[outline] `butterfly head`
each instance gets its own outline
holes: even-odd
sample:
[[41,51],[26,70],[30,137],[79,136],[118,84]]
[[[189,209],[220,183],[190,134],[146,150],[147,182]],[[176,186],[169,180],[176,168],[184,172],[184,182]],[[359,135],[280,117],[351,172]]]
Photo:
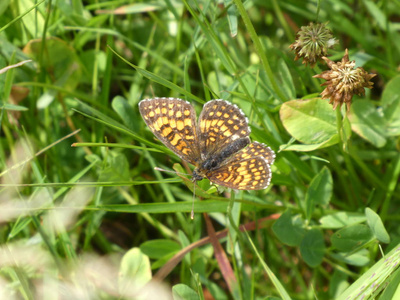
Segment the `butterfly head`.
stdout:
[[198,167],[193,170],[192,179],[192,180],[195,184],[195,182],[200,181],[205,177],[205,173],[199,168]]

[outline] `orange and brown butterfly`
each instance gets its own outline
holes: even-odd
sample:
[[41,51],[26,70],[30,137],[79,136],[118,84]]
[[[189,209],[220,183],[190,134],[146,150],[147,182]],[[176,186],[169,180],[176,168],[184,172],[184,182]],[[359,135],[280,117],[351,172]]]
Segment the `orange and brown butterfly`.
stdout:
[[176,98],[153,98],[139,101],[139,110],[144,120],[155,136],[165,145],[181,158],[195,166],[192,179],[195,182],[207,178],[213,183],[230,188],[240,190],[255,190],[264,189],[269,186],[271,178],[271,165],[275,159],[275,153],[266,145],[256,142],[250,142],[249,135],[251,131],[248,125],[248,120],[239,107],[224,100],[213,100],[206,103],[197,122],[194,108],[189,102]]

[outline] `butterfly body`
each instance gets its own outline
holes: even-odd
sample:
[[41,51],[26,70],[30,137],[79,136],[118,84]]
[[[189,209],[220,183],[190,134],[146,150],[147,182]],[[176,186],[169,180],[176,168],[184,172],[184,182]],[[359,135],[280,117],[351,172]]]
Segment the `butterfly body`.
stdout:
[[271,176],[270,165],[274,162],[275,154],[271,149],[263,144],[256,142],[251,143],[249,138],[250,130],[247,119],[241,110],[236,106],[224,100],[213,100],[206,103],[203,108],[198,121],[196,121],[196,114],[192,105],[188,102],[175,98],[155,98],[142,100],[139,104],[139,110],[144,120],[156,137],[181,158],[195,166],[193,173],[193,181],[198,181],[207,177],[211,182],[234,189],[253,190],[266,188],[270,182]]
[[[247,138],[242,138],[236,139],[233,143],[228,145],[222,150],[218,153],[208,158],[201,162],[199,166],[197,166],[193,172],[193,178],[200,178],[203,179],[204,177],[209,178],[211,173],[222,165],[223,165],[225,161],[235,153],[236,153],[243,148],[247,146],[250,142],[249,138],[245,137]],[[195,180],[201,180],[197,179]]]

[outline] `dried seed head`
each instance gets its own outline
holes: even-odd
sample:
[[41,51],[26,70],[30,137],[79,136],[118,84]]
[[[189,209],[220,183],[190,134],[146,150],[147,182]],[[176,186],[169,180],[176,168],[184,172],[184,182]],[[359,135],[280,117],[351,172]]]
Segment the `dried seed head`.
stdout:
[[373,82],[369,81],[377,74],[369,74],[361,67],[354,69],[355,61],[349,61],[348,51],[346,48],[344,57],[342,58],[341,62],[334,62],[325,57],[322,58],[331,70],[326,71],[312,77],[326,79],[326,82],[320,85],[326,87],[321,94],[322,99],[330,99],[330,104],[333,104],[333,110],[339,105],[340,108],[343,103],[346,103],[347,109],[349,111],[352,98],[354,94],[361,95],[365,94],[364,88],[373,88]]
[[337,41],[332,35],[330,30],[326,26],[326,24],[318,23],[320,24],[313,24],[312,22],[307,26],[302,26],[298,32],[296,36],[296,41],[289,46],[296,54],[295,60],[298,60],[301,56],[303,59],[303,64],[308,64],[312,67],[314,67],[317,61],[324,56],[326,56],[329,49],[333,47],[337,42]]

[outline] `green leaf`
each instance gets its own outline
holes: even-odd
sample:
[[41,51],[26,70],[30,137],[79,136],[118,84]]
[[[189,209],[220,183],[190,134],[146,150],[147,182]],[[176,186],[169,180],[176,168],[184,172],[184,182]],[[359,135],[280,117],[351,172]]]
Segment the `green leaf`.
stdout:
[[227,6],[227,18],[230,30],[231,36],[231,37],[235,37],[237,36],[238,28],[238,19],[236,6],[234,5],[233,4],[231,0],[224,0],[224,4],[226,8]]
[[382,107],[384,115],[386,122],[386,132],[388,136],[395,136],[400,135],[400,76],[397,76],[390,80],[387,84],[382,94]]
[[332,245],[340,251],[347,252],[353,251],[362,246],[373,239],[372,233],[369,227],[365,225],[361,224],[356,224],[344,228],[334,233],[331,238]]
[[108,151],[107,162],[106,166],[102,169],[99,177],[99,181],[129,181],[130,179],[129,168],[129,164],[125,155],[121,153],[114,151]]
[[196,291],[184,284],[177,284],[172,287],[173,298],[175,300],[199,300],[200,298]]
[[174,253],[180,250],[182,248],[181,247],[178,243],[171,240],[158,239],[145,242],[141,244],[140,249],[142,252],[148,256],[153,259],[158,259],[163,257],[170,253]]
[[284,59],[280,58],[276,59],[277,64],[275,69],[277,70],[277,80],[282,92],[284,93],[287,98],[288,99],[292,99],[296,97],[296,95],[295,86],[293,82],[292,75]]
[[2,0],[4,1],[0,1],[0,15],[3,15],[3,13],[7,8],[11,0]]
[[314,229],[307,231],[301,243],[300,247],[300,251],[303,258],[306,263],[311,267],[315,267],[321,264],[325,251],[324,237],[321,231],[317,229]]
[[158,269],[163,266],[170,261],[173,256],[178,252],[176,251],[174,252],[172,252],[168,253],[162,257],[158,259],[153,262],[152,261],[151,268],[153,270]]
[[[82,75],[82,64],[74,48],[63,40],[54,37],[50,37],[44,40],[40,39],[31,40],[24,48],[24,52],[30,56],[36,61],[42,61],[42,68],[52,74],[51,78],[54,85],[64,88],[69,91],[74,91],[76,87],[80,82],[80,79]],[[40,97],[37,101],[37,107],[42,108],[46,107],[53,99],[58,90],[49,90]],[[46,59],[40,59],[45,52]],[[36,21],[32,20],[34,25]]]
[[329,281],[330,281],[329,288],[329,299],[336,299],[339,294],[341,293],[349,286],[348,279],[349,275],[344,272],[337,269],[335,269],[332,276]]
[[311,218],[315,205],[320,205],[325,206],[329,204],[332,195],[333,183],[332,177],[329,169],[324,166],[320,172],[315,176],[311,182],[306,194],[306,217],[308,220]]
[[278,148],[282,151],[297,151],[306,152],[313,151],[319,149],[328,147],[338,143],[340,137],[336,134],[326,141],[322,143],[314,144],[290,144],[292,145],[284,144]]
[[354,102],[351,107],[348,117],[351,123],[351,129],[364,139],[379,148],[384,146],[386,143],[386,131],[385,127],[386,127],[385,121],[382,115],[377,110],[372,102],[368,100],[360,100]]
[[385,243],[389,243],[390,241],[390,237],[386,230],[382,221],[378,214],[377,215],[374,211],[367,207],[365,210],[365,214],[367,219],[367,222],[371,230],[374,235],[380,242]]
[[322,228],[331,228],[329,229],[341,228],[345,226],[352,225],[357,223],[361,223],[366,221],[366,219],[365,215],[361,213],[345,212],[339,212],[333,214],[327,215],[321,218],[320,221]]
[[141,287],[151,280],[152,276],[151,271],[149,258],[141,252],[139,248],[131,248],[123,257],[121,261],[119,274],[120,273],[119,283],[120,291],[122,292],[127,289],[132,287],[131,286],[132,281],[136,287]]
[[[325,144],[327,146],[339,142],[333,138],[337,135],[336,120],[336,115],[327,101],[317,98],[318,99],[302,100],[294,100],[286,102],[281,106],[280,113],[280,117],[284,127],[288,131],[291,136],[305,144]],[[332,142],[327,145],[328,140]]]
[[305,230],[306,229],[302,228],[303,223],[299,216],[292,217],[291,211],[288,210],[280,216],[277,221],[273,224],[272,229],[273,231],[280,241],[290,246],[298,246],[302,241],[305,234]]
[[112,101],[112,106],[114,110],[119,116],[122,120],[125,126],[126,126],[130,129],[136,132],[139,131],[139,124],[141,124],[137,121],[141,119],[139,116],[128,102],[126,99],[120,96],[116,96]]
[[347,254],[349,253],[331,253],[331,256],[337,260],[350,265],[361,267],[361,266],[365,266],[370,262],[369,253],[367,249],[361,249],[361,250],[354,253],[350,255]]

